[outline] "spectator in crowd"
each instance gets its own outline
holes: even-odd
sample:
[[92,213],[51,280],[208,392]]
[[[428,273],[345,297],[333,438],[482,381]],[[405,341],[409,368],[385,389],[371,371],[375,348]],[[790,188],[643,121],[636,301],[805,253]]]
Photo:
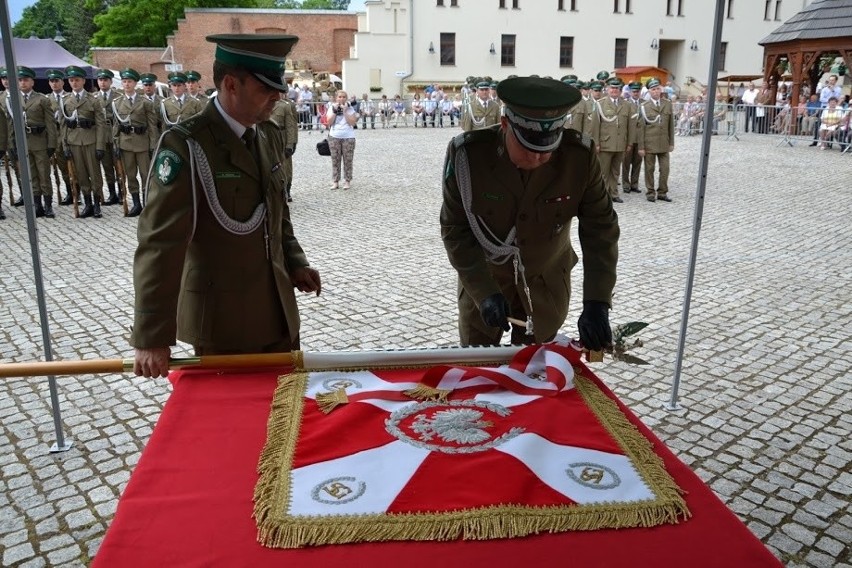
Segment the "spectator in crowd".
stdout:
[[828,104],[831,97],[835,98],[839,101],[842,96],[842,89],[837,83],[838,79],[837,75],[830,75],[826,84],[820,91],[820,95],[819,99],[824,109]]
[[299,99],[300,106],[308,112],[304,117],[304,121],[301,119],[303,118],[300,114],[300,125],[303,129],[312,130],[313,126],[315,111],[313,101],[314,95],[311,89],[310,89],[307,84],[303,85]]
[[425,107],[419,93],[415,93],[411,105],[411,111],[415,129],[417,126],[418,120],[421,120],[424,128],[426,127],[426,120]]
[[461,125],[461,115],[463,104],[463,98],[461,94],[456,94],[453,99],[452,103],[456,119],[458,120]]
[[826,149],[828,143],[835,138],[845,113],[848,112],[838,108],[838,98],[833,96],[828,99],[828,107],[823,110],[820,117],[820,149]]
[[425,96],[424,107],[424,128],[426,119],[428,116],[431,127],[435,127],[436,114],[439,117],[439,107],[437,99],[437,92],[433,91],[432,93]]
[[818,144],[819,136],[819,118],[823,107],[820,102],[817,93],[812,93],[806,105],[806,113],[803,122],[802,131],[804,135],[813,131],[813,141],[809,146],[815,146]]
[[450,126],[455,126],[455,121],[457,117],[457,112],[452,101],[447,94],[444,94],[443,98],[440,103],[440,113],[439,124],[443,128],[445,120],[449,120]]
[[349,190],[351,185],[353,170],[353,162],[355,147],[355,135],[354,128],[357,123],[359,115],[347,100],[347,93],[342,89],[337,91],[335,101],[329,105],[326,114],[326,120],[329,130],[328,139],[332,161],[332,184],[331,189],[339,189],[341,160],[343,163],[343,190]]
[[744,132],[748,134],[750,126],[753,133],[756,131],[756,110],[757,98],[760,93],[753,82],[749,82],[748,87],[744,92],[740,98],[745,108],[745,115]]
[[761,134],[767,134],[769,126],[774,118],[774,101],[770,85],[765,83],[760,90],[756,100],[755,119],[757,132]]
[[399,124],[401,119],[404,126],[407,126],[408,119],[406,110],[405,103],[401,98],[399,94],[396,94],[393,103],[393,116],[394,122],[393,127],[396,128]]
[[364,93],[362,97],[361,101],[357,110],[361,116],[362,122],[362,128],[367,129],[367,119],[369,118],[371,129],[375,129],[375,121],[376,107],[374,102],[368,98],[368,94]]
[[728,105],[724,95],[721,92],[717,92],[716,99],[714,105],[712,131],[712,135],[717,135],[719,131],[719,124],[725,121],[727,116]]
[[383,94],[377,106],[377,112],[381,122],[382,128],[386,129],[390,122],[391,117],[393,113],[393,105],[387,97],[387,95]]

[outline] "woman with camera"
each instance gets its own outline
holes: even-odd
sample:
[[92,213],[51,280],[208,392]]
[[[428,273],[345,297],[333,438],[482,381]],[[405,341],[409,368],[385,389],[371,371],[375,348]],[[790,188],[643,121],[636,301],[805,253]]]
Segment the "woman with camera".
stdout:
[[348,102],[348,96],[346,92],[338,89],[334,103],[329,105],[326,115],[327,122],[329,129],[328,141],[331,152],[333,181],[331,189],[338,189],[340,178],[340,166],[342,157],[344,174],[343,189],[349,189],[352,178],[353,162],[355,143],[355,134],[354,127],[357,123],[359,115]]

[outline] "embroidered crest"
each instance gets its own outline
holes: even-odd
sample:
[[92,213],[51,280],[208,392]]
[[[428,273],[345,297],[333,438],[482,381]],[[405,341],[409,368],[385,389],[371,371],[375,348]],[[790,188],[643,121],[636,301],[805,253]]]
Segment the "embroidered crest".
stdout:
[[354,477],[346,476],[329,479],[315,486],[311,493],[313,499],[325,504],[344,504],[355,500],[362,496],[366,490],[366,483],[359,481]]
[[159,152],[155,162],[155,170],[158,181],[163,185],[167,185],[175,180],[181,168],[183,162],[179,155],[173,151],[167,149]]
[[613,489],[621,484],[621,479],[613,469],[600,464],[585,462],[571,463],[565,474],[574,481],[588,488],[604,490]]

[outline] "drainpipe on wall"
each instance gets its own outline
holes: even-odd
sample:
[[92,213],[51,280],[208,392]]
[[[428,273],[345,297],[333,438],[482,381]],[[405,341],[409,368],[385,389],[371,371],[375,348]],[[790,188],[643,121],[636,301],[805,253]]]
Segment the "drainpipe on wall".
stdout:
[[409,39],[410,47],[409,45],[410,53],[409,70],[408,74],[400,78],[399,85],[399,94],[404,100],[404,95],[403,84],[405,80],[413,75],[414,65],[414,44],[413,27],[414,21],[413,12],[414,0],[409,0]]

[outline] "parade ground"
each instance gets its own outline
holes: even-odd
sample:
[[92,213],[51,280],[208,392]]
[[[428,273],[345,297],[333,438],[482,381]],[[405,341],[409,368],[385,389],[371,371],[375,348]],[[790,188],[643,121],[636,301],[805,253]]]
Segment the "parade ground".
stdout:
[[[631,353],[651,363],[643,367],[609,359],[591,366],[617,396],[679,456],[786,566],[852,567],[852,436],[852,240],[849,233],[852,216],[852,152],[820,151],[805,144],[779,145],[777,139],[748,133],[736,140],[713,136],[678,410],[668,411],[687,278],[701,146],[700,136],[678,137],[671,159],[670,202],[648,202],[643,194],[629,194],[616,206],[621,228],[620,257],[610,322],[648,321]],[[439,221],[443,161],[447,144],[459,128],[358,129],[352,190],[331,190],[330,160],[315,153],[318,132],[299,132],[291,213],[296,235],[323,281],[322,296],[300,295],[302,350],[319,351],[448,347],[456,344],[456,279],[441,243]],[[64,435],[73,443],[70,451],[49,453],[55,439],[47,378],[7,379],[0,381],[0,566],[86,566],[95,557],[127,483],[171,390],[168,380],[121,375],[57,377]],[[133,313],[132,265],[138,221],[122,217],[121,206],[105,207],[103,219],[73,219],[71,208],[55,206],[57,219],[38,219],[38,237],[54,359],[130,358],[128,339]],[[23,208],[10,208],[4,175],[4,221],[0,221],[0,363],[35,361],[44,357],[28,233]],[[582,265],[573,269],[571,310],[562,333],[577,337],[576,321],[582,307]],[[191,354],[183,344],[172,351],[175,356]]]

